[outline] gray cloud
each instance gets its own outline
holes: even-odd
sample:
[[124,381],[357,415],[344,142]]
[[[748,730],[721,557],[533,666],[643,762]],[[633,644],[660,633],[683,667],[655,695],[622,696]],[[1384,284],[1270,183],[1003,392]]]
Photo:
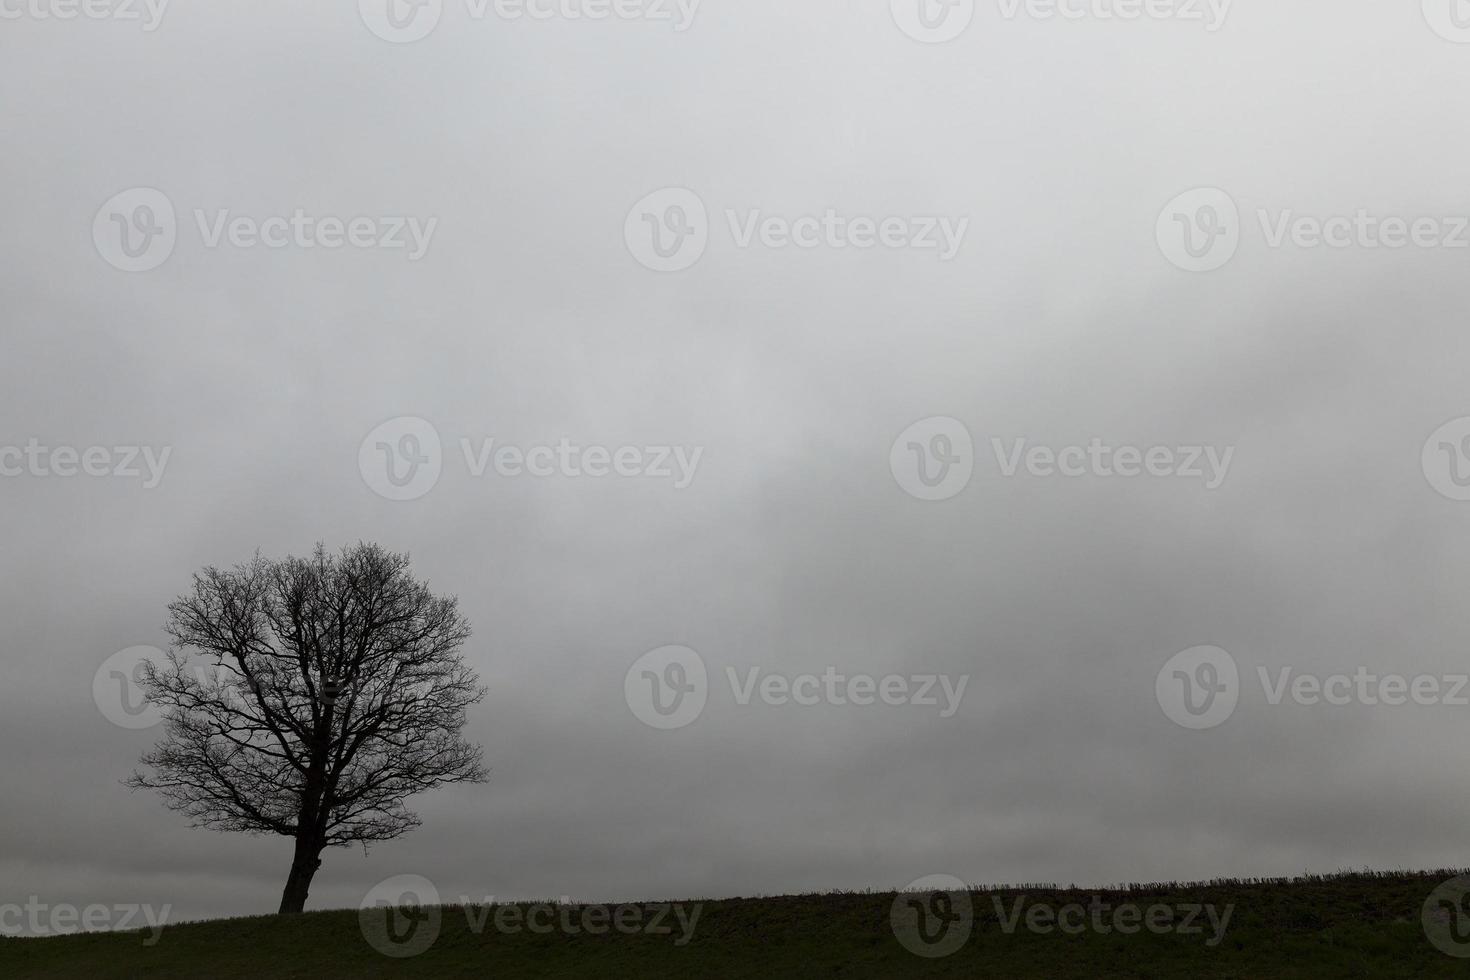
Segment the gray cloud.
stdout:
[[[366,539],[412,552],[419,573],[460,598],[476,630],[470,655],[492,692],[469,721],[492,780],[422,798],[423,831],[370,851],[329,853],[311,905],[352,905],[381,877],[411,870],[452,896],[680,897],[894,885],[937,871],[977,881],[1109,881],[1456,863],[1460,793],[1445,754],[1460,733],[1456,708],[1269,705],[1252,689],[1256,668],[1418,674],[1463,672],[1470,567],[1457,545],[1467,506],[1434,493],[1419,465],[1423,441],[1446,420],[1470,414],[1463,383],[1464,252],[1440,249],[1269,249],[1256,213],[1466,215],[1464,128],[1450,125],[1470,52],[1435,35],[1418,12],[1359,2],[1236,7],[1216,34],[1188,24],[1007,21],[989,4],[954,42],[929,47],[904,37],[881,4],[705,3],[686,33],[656,24],[472,21],[458,4],[424,41],[394,46],[371,35],[351,5],[169,8],[153,33],[115,22],[16,20],[0,42],[7,139],[0,253],[0,445],[173,446],[164,482],[24,476],[1,479],[6,682],[0,689],[7,803],[0,818],[0,893],[62,901],[168,901],[181,917],[270,910],[289,864],[286,843],[199,832],[119,782],[154,736],[111,726],[91,701],[93,671],[114,650],[162,642],[163,609],[197,567]],[[1236,446],[1228,480],[1214,493],[1187,481],[1000,477],[989,439],[1113,443]],[[894,707],[736,705],[719,686],[725,668],[971,676],[956,716]],[[850,215],[957,215],[971,220],[961,253],[736,248],[724,211],[795,217],[831,209]],[[564,436],[583,445],[703,446],[696,482],[469,476],[459,439],[552,445]],[[204,248],[192,210],[267,217],[301,208],[316,216],[411,215],[440,221],[422,260],[380,249]],[[1238,660],[1247,691],[1227,724],[1199,733],[1173,726],[1154,700],[1155,673],[1173,653],[1216,643]],[[670,643],[697,649],[717,682],[703,716],[678,732],[644,727],[624,703],[623,676],[641,654]],[[935,504],[909,498],[889,474],[890,444],[911,423],[936,414],[963,420],[977,442],[976,474],[962,494]],[[650,273],[624,247],[623,224],[634,201],[667,185],[694,189],[711,212],[710,247],[686,272]],[[1242,213],[1240,251],[1218,272],[1186,274],[1160,253],[1154,221],[1171,197],[1201,185],[1226,189]],[[398,415],[430,419],[445,441],[444,475],[422,500],[388,502],[363,484],[356,454],[367,432]],[[131,275],[109,267],[91,242],[93,215],[113,194],[157,187],[179,211],[179,243],[159,269]]]

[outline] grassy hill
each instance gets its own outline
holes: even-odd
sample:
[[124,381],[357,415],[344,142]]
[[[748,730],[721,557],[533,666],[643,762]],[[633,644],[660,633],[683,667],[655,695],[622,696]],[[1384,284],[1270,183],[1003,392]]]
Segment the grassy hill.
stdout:
[[[633,976],[644,978],[818,976],[838,977],[1215,978],[1470,977],[1470,962],[1437,949],[1429,934],[1440,929],[1442,946],[1461,938],[1441,893],[1425,908],[1435,888],[1458,873],[1448,872],[1356,873],[1307,878],[1133,886],[1104,890],[1036,886],[972,890],[966,895],[847,893],[678,903],[678,911],[654,904],[611,909],[605,906],[439,907],[388,919],[389,910],[313,912],[286,920],[268,916],[168,926],[154,946],[143,945],[144,932],[102,933],[0,941],[0,977],[211,978],[535,977],[550,978]],[[417,955],[396,958],[378,951],[390,925],[406,944],[384,947]],[[920,909],[931,945],[913,937]],[[904,942],[928,953],[953,951],[934,959],[911,952]]]

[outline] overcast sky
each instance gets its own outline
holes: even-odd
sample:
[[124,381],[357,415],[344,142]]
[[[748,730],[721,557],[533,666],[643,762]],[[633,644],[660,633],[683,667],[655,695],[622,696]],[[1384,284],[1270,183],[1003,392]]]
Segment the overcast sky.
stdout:
[[[1441,678],[1470,670],[1470,509],[1449,466],[1470,412],[1465,98],[1470,62],[1447,3],[1247,2],[1125,21],[982,1],[934,30],[885,0],[704,0],[692,18],[512,19],[450,0],[415,42],[372,2],[172,4],[158,22],[37,17],[56,0],[0,0],[0,450],[5,674],[0,689],[0,898],[172,905],[174,918],[273,912],[291,859],[289,841],[202,831],[120,783],[159,732],[114,725],[94,697],[94,675],[117,650],[164,645],[165,608],[198,568],[369,540],[406,552],[435,589],[458,595],[476,633],[465,652],[490,690],[465,732],[484,747],[490,782],[418,797],[424,828],[387,845],[327,852],[308,907],[351,906],[387,875],[425,874],[445,897],[671,898],[895,886],[938,872],[973,881],[1105,882],[1465,864],[1464,705],[1270,702],[1257,671]],[[740,704],[727,674],[969,678],[954,711],[917,704]],[[680,728],[652,727],[630,703],[640,656],[672,644],[696,650],[707,670],[703,712]],[[1234,714],[1196,730],[1166,711],[1170,657],[1208,644],[1239,666]],[[533,476],[492,454],[561,444],[625,453],[626,474]],[[432,485],[392,489],[378,442],[431,458]],[[1168,448],[1135,477],[1076,451]],[[1315,246],[1302,218],[1354,218],[1343,247]],[[1379,238],[1426,216],[1417,242],[1390,249]],[[1065,455],[1084,475],[1051,474],[1035,447]],[[60,476],[92,447],[103,476]],[[812,247],[781,246],[783,221]]]

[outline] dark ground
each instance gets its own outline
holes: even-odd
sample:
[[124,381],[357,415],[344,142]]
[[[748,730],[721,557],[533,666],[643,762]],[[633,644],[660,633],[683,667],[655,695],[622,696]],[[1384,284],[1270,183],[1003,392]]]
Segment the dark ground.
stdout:
[[[931,960],[911,952],[901,943],[890,920],[895,893],[847,893],[678,903],[687,911],[702,904],[691,941],[678,946],[682,926],[672,914],[662,918],[669,934],[621,933],[498,931],[493,912],[477,934],[465,915],[481,916],[483,908],[441,907],[438,938],[420,955],[394,959],[373,948],[357,910],[315,912],[284,920],[269,916],[166,926],[156,946],[146,947],[139,932],[0,940],[0,977],[197,978],[543,977],[550,978],[622,976],[651,978],[815,976],[819,977],[1232,978],[1470,977],[1470,961],[1447,954],[1431,943],[1423,918],[1427,898],[1453,871],[1339,875],[1298,879],[1139,886],[1109,890],[1001,889],[972,891],[973,923],[968,939],[949,955]],[[1208,946],[1217,931],[1203,912],[1193,921],[1199,932],[1101,932],[1089,925],[1076,935],[1027,930],[1025,913],[1009,935],[1001,924],[1017,907],[1088,905],[1096,897],[1108,906],[1101,921],[1108,924],[1116,907],[1166,905],[1173,925],[1181,925],[1188,906],[1234,907],[1221,940]],[[626,914],[652,924],[656,905]],[[384,912],[368,918],[368,932],[383,926]],[[576,922],[589,906],[569,906],[566,913]],[[1451,912],[1446,905],[1430,921],[1448,923]],[[1467,904],[1465,949],[1470,956],[1470,908]],[[1044,929],[1048,919],[1044,909],[1032,914]],[[1066,913],[1075,932],[1082,912]]]

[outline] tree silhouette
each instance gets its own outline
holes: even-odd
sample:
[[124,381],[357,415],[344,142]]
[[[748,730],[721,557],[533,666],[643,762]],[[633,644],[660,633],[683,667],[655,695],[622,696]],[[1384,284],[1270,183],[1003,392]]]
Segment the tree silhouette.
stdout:
[[[279,912],[301,912],[324,848],[394,839],[422,822],[403,805],[406,797],[445,784],[485,780],[480,749],[461,739],[466,710],[486,693],[458,652],[471,632],[453,597],[436,597],[410,574],[408,556],[360,543],[332,556],[319,544],[310,558],[265,559],[259,556],[226,572],[212,567],[195,574],[192,590],[171,604],[167,630],[175,644],[165,663],[145,667],[142,687],[166,718],[163,736],[126,783],[159,791],[167,806],[188,816],[195,827],[293,837],[294,853]],[[200,670],[190,651],[213,659],[212,669]]]

